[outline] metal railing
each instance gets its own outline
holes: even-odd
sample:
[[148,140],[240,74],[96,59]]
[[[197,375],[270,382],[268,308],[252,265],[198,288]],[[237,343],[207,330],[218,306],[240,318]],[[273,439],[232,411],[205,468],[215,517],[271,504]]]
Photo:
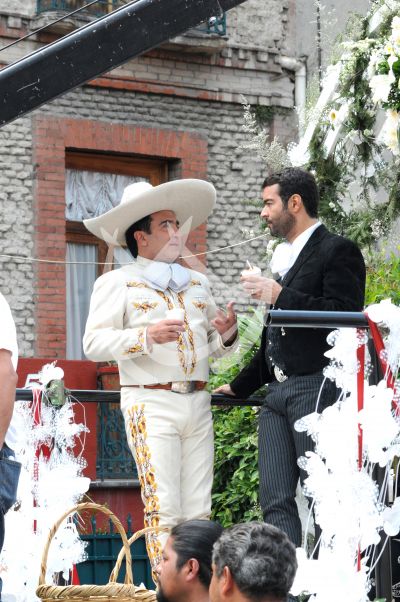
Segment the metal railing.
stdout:
[[[68,13],[79,10],[76,16],[89,16],[98,18],[110,13],[118,8],[127,4],[127,0],[99,0],[93,4],[89,4],[89,0],[37,0],[37,6],[36,11],[38,15],[47,12],[64,12]],[[225,36],[227,31],[226,13],[224,12],[219,15],[211,18],[209,20],[195,28],[196,31],[211,35]]]
[[[104,390],[71,390],[71,394],[78,402],[98,403],[97,420],[97,442],[96,465],[96,485],[101,485],[102,481],[110,480],[115,482],[127,480],[131,481],[137,479],[137,472],[135,463],[127,443],[124,421],[120,408],[120,392]],[[264,400],[260,397],[252,397],[246,400],[215,394],[212,398],[212,406],[260,406]],[[32,391],[28,389],[17,389],[16,399],[32,401]]]
[[127,3],[120,0],[99,0],[95,4],[82,8],[89,3],[88,0],[37,0],[37,15],[46,12],[71,12],[81,8],[83,9],[78,14],[95,17],[100,17],[109,13]]
[[[332,329],[343,327],[348,327],[366,329],[372,328],[366,315],[361,312],[315,312],[280,310],[271,310],[267,317],[267,323],[273,327],[321,328]],[[384,546],[382,542],[378,549],[380,553],[380,559],[375,569],[376,597],[385,597],[388,601],[392,596],[392,566],[390,545]],[[108,391],[74,390],[70,392],[79,402],[98,402],[101,408],[103,404],[119,404],[120,391]],[[221,395],[212,395],[212,406],[261,406],[265,398],[253,397],[246,399],[239,399]],[[16,399],[32,400],[32,391],[28,389],[17,389]],[[379,365],[371,372],[370,381],[376,381],[379,377],[380,367]],[[379,361],[375,357],[375,362]]]
[[101,481],[108,479],[138,479],[136,465],[133,459],[132,454],[128,446],[124,422],[119,403],[109,403],[99,403],[97,415],[97,443],[96,466],[96,478]]
[[215,34],[221,36],[225,36],[227,33],[227,24],[226,13],[224,12],[219,16],[210,18],[207,22],[195,28],[196,31],[203,32],[207,34]]

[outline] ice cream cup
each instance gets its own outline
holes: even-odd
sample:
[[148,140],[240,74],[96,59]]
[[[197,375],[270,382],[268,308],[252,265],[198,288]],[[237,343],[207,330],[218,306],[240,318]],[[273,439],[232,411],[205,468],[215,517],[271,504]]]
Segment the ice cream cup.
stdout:
[[165,311],[166,319],[184,321],[184,316],[185,314],[184,309],[178,308],[174,308],[170,310]]
[[255,266],[246,269],[241,272],[241,276],[244,278],[251,276],[260,276],[261,274],[261,270],[259,267]]

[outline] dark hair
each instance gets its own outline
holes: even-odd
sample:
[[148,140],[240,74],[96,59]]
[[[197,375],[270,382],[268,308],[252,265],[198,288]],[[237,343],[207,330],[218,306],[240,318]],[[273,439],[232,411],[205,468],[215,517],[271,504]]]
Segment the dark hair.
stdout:
[[269,524],[258,522],[251,522],[236,525],[225,530],[214,546],[213,561],[217,577],[221,577],[224,567],[228,567],[233,579],[241,593],[251,601],[260,602],[269,596],[285,601],[293,582],[297,568],[296,552],[295,547],[284,532]]
[[136,258],[138,254],[138,248],[137,243],[134,237],[134,233],[137,231],[143,231],[150,235],[151,231],[151,223],[152,219],[151,215],[148,215],[133,224],[126,230],[125,235],[126,244],[133,257]]
[[318,188],[314,176],[310,173],[299,168],[286,168],[281,171],[267,176],[263,183],[262,188],[278,184],[280,197],[286,207],[289,199],[294,193],[300,195],[307,213],[310,217],[318,217],[319,193]]
[[208,589],[212,577],[211,569],[213,545],[223,532],[223,528],[219,524],[209,520],[194,519],[178,524],[171,530],[172,546],[177,555],[176,568],[179,570],[186,562],[192,558],[196,559],[199,564],[199,581]]

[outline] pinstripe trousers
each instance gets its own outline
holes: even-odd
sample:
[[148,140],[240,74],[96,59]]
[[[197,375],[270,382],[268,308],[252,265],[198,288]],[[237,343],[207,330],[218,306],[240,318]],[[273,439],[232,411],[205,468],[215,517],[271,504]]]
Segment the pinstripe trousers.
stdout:
[[323,376],[321,372],[302,376],[292,376],[282,383],[275,381],[269,384],[266,399],[260,413],[259,426],[259,456],[260,502],[265,521],[283,530],[297,547],[302,545],[302,529],[295,498],[299,476],[302,483],[307,474],[297,466],[297,459],[313,448],[313,440],[304,432],[297,432],[293,427],[297,420],[315,411],[320,412],[336,401],[339,393],[334,383]]

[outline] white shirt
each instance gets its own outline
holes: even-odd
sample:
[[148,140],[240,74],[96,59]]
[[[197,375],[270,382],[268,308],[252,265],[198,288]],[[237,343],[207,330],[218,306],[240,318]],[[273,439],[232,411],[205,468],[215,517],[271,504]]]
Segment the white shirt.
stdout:
[[[15,325],[9,305],[4,297],[0,292],[0,349],[4,349],[10,351],[12,355],[11,359],[14,369],[16,369],[18,360],[18,352],[16,330]],[[12,420],[5,438],[6,444],[13,449],[16,439],[17,432]]]
[[286,242],[280,243],[275,249],[270,264],[271,273],[277,274],[281,277],[285,276],[294,264],[306,244],[315,230],[321,225],[320,221],[317,222],[305,230],[299,235],[295,239],[292,243]]

